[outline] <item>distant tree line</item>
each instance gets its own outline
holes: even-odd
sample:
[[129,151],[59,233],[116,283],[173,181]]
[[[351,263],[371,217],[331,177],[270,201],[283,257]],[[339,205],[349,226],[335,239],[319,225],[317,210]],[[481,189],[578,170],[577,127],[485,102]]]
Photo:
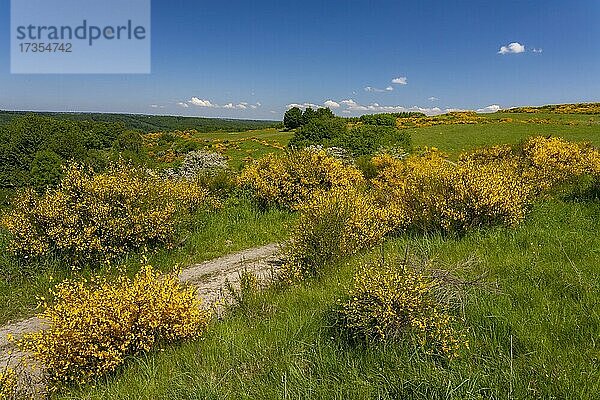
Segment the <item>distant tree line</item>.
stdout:
[[141,152],[143,144],[141,133],[126,128],[121,122],[107,122],[63,120],[39,115],[29,114],[14,119],[0,127],[0,190],[9,190],[28,186],[43,191],[46,187],[56,184],[61,178],[63,166],[68,162],[77,162],[84,163],[96,169],[104,169],[113,151],[132,158]]
[[[80,122],[86,121],[121,124],[125,129],[136,130],[144,133],[164,131],[187,130],[193,129],[203,133],[220,131],[225,132],[233,132],[267,128],[280,126],[281,122],[273,121],[225,119],[175,116],[168,116],[125,114],[81,113],[35,113],[38,115],[49,117],[61,120]],[[4,125],[9,123],[14,119],[22,117],[28,113],[21,112],[0,111],[0,125]]]

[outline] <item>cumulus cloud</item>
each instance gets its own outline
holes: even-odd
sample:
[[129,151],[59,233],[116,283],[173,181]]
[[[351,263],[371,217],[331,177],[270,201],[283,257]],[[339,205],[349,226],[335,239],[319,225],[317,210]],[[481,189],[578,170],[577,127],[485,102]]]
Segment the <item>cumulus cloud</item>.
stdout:
[[534,53],[542,53],[543,51],[543,49],[541,48],[533,48],[532,51]]
[[261,103],[250,104],[247,102],[240,102],[236,104],[231,102],[221,106],[206,99],[201,99],[197,97],[192,97],[192,99],[186,102],[181,102],[177,103],[180,107],[188,108],[190,104],[199,107],[207,108],[211,108],[245,110],[249,108],[256,109],[261,106]]
[[218,107],[218,106],[214,104],[209,100],[201,99],[197,97],[192,97],[192,99],[188,102],[191,104],[199,107],[214,108]]
[[335,109],[340,108],[340,104],[339,103],[332,100],[328,100],[324,102],[324,106],[329,108],[331,109]]
[[[342,100],[328,100],[323,103],[324,106],[335,109],[337,113],[353,116],[357,116],[370,113],[420,112],[429,115],[438,115],[452,112],[471,111],[471,110],[457,108],[423,107],[415,105],[411,106],[397,105],[386,105],[375,102],[369,103],[361,103],[352,98],[347,98]],[[494,104],[474,110],[480,113],[490,113],[502,110],[498,104]],[[315,108],[320,108],[315,104],[307,102],[301,104],[295,103],[287,105],[287,108],[297,107],[303,109],[308,107]],[[435,101],[440,99],[432,97]]]
[[443,113],[444,111],[437,107],[431,108],[425,108],[416,106],[408,107],[397,105],[382,105],[378,103],[361,104],[352,99],[347,99],[339,102],[345,106],[344,113],[352,113],[375,112],[408,112],[413,111],[422,112],[429,115],[434,115]]
[[516,54],[525,52],[525,46],[517,42],[512,42],[514,43],[511,43],[506,46],[501,46],[499,52],[498,50],[498,54],[506,55],[507,54]]
[[499,111],[502,108],[498,105],[494,104],[495,105],[490,105],[486,107],[482,108],[476,110],[476,112],[481,113],[491,113]]
[[393,79],[392,78],[392,83],[395,84],[403,85],[407,85],[407,77],[398,77]]
[[320,108],[320,106],[312,103],[307,103],[309,102],[301,104],[295,103],[289,104],[287,105],[287,109],[290,109],[296,107],[301,109],[304,110],[307,108],[311,108],[315,109]]

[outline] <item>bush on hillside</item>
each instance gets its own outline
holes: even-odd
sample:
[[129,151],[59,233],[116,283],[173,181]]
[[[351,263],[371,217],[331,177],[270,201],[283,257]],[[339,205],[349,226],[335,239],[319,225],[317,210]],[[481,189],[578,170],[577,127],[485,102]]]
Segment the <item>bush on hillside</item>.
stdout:
[[448,232],[463,232],[472,228],[499,224],[514,225],[523,220],[534,197],[533,187],[525,182],[520,175],[518,164],[506,161],[481,165],[463,162],[457,164],[450,161],[441,153],[434,150],[421,155],[417,155],[401,160],[385,155],[372,159],[380,173],[372,181],[377,201],[386,211],[386,225],[395,231],[415,230],[422,231],[442,230]]
[[376,153],[387,146],[410,150],[411,146],[411,138],[409,132],[399,130],[394,127],[370,125],[360,125],[347,130],[331,141],[331,145],[347,149],[356,157],[367,155],[372,155]]
[[410,270],[407,266],[384,263],[365,266],[354,275],[354,283],[339,311],[343,328],[355,339],[370,341],[382,341],[413,337],[417,339],[418,344],[428,352],[445,355],[450,358],[455,357],[461,346],[465,344],[464,339],[452,327],[453,319],[448,312],[447,307],[436,298],[437,283],[417,272]]
[[68,167],[60,184],[42,195],[28,189],[24,190],[13,199],[12,209],[2,217],[1,223],[11,234],[10,248],[17,254],[27,257],[38,257],[53,254],[64,257],[75,263],[91,262],[114,257],[145,246],[168,245],[175,239],[175,231],[182,217],[194,211],[212,208],[216,205],[205,188],[195,182],[167,180],[147,171],[120,164],[101,174],[94,174],[88,169],[75,164]]
[[395,127],[398,118],[413,118],[426,117],[426,115],[422,113],[418,112],[402,112],[398,113],[390,113],[368,114],[363,115],[358,119],[365,124],[371,125],[384,126],[388,126]]
[[112,372],[124,363],[128,357],[156,349],[160,344],[198,337],[206,328],[210,314],[200,308],[201,304],[194,288],[182,285],[176,276],[160,274],[149,267],[145,267],[132,279],[121,277],[113,281],[102,278],[90,280],[66,281],[56,286],[51,304],[44,304],[44,310],[40,316],[47,326],[43,331],[25,335],[19,343],[20,348],[30,353],[40,363],[54,390],[65,384],[82,384]]
[[289,245],[289,260],[284,269],[286,278],[293,280],[317,275],[323,272],[323,267],[329,263],[347,255],[355,254],[363,249],[372,247],[382,239],[387,233],[385,226],[381,222],[381,209],[377,206],[369,193],[355,189],[339,188],[328,192],[324,192],[312,197],[301,205],[299,220],[292,234],[292,238]]
[[344,134],[347,130],[347,123],[343,118],[339,118],[315,118],[298,129],[289,143],[289,147],[296,148],[301,148],[313,145],[323,145],[328,146],[330,141]]
[[409,151],[411,147],[410,134],[406,131],[401,131],[392,126],[361,124],[352,127],[348,127],[348,120],[337,117],[321,117],[312,119],[307,124],[298,129],[289,143],[290,148],[299,148],[311,146],[336,147],[343,148],[350,152],[355,157],[366,155],[372,155],[386,147],[401,147]]
[[10,400],[15,399],[18,393],[18,378],[14,370],[7,366],[0,369],[0,399],[5,400],[3,399]]
[[363,180],[361,173],[355,168],[327,155],[325,151],[297,150],[279,154],[269,154],[244,168],[239,179],[239,185],[251,192],[254,198],[264,205],[275,205],[291,209],[297,209],[301,203],[316,193],[327,191],[338,188],[350,188],[361,184]]

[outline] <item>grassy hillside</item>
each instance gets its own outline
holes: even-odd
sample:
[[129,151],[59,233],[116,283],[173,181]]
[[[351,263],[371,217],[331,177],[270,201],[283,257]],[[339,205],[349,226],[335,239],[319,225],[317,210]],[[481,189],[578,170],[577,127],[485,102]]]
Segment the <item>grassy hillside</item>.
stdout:
[[413,145],[424,147],[436,147],[448,153],[454,154],[477,147],[508,143],[516,143],[531,136],[557,136],[574,141],[589,141],[596,145],[600,145],[600,115],[553,114],[549,113],[530,114],[526,113],[496,113],[492,114],[479,114],[483,121],[471,124],[441,125],[408,129],[412,137]]
[[385,244],[386,257],[403,258],[406,247],[418,258],[433,259],[435,267],[448,271],[466,281],[481,279],[478,283],[464,286],[464,299],[456,313],[464,318],[469,345],[456,360],[445,363],[403,343],[391,343],[368,347],[350,345],[330,330],[332,305],[342,296],[354,270],[366,260],[382,257],[380,249],[352,259],[338,266],[329,266],[330,272],[324,277],[278,293],[265,293],[252,304],[251,311],[241,312],[216,323],[202,340],[147,356],[134,362],[116,377],[101,380],[95,387],[78,390],[59,398],[114,399],[274,399],[278,398],[361,399],[500,399],[550,398],[593,399],[600,392],[597,338],[600,333],[598,258],[600,245],[597,233],[600,228],[600,205],[556,202],[538,204],[528,222],[516,229],[501,228],[472,233],[460,239],[431,236],[393,239]]

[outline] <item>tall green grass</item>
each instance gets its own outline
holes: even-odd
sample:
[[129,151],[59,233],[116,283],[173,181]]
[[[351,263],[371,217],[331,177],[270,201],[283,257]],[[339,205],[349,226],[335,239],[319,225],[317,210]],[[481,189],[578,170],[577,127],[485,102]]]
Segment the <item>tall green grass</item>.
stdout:
[[[388,241],[384,247],[331,266],[322,279],[309,281],[282,291],[272,290],[259,295],[253,306],[214,322],[203,339],[134,360],[115,376],[99,380],[94,387],[76,388],[55,398],[100,399],[476,399],[513,399],[542,398],[595,399],[600,391],[600,319],[598,259],[600,251],[600,204],[552,201],[537,205],[528,221],[516,229],[497,228],[471,233],[461,238],[434,236],[401,237]],[[433,267],[447,270],[460,280],[477,280],[477,284],[465,285],[463,300],[455,310],[471,346],[450,362],[424,354],[408,342],[367,346],[349,344],[333,329],[330,316],[337,299],[343,296],[357,266],[381,257],[402,257],[407,246],[415,258],[433,260]]]

